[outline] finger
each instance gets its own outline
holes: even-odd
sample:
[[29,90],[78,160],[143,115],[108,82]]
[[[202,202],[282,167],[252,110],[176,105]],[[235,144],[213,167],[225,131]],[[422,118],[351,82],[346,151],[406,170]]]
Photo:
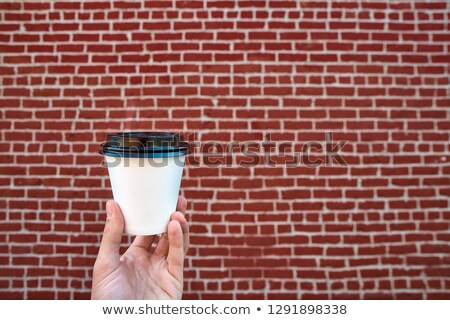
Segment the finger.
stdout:
[[165,258],[168,254],[169,249],[169,245],[168,232],[165,232],[160,238],[154,252],[154,254]]
[[186,254],[189,248],[190,243],[189,242],[189,229],[187,221],[185,215],[186,214],[187,202],[186,198],[183,196],[179,196],[177,206],[177,211],[183,212],[182,219],[177,219],[180,223],[182,228],[183,234],[183,241],[185,254]]
[[186,254],[189,248],[189,228],[188,223],[185,216],[180,212],[174,212],[176,213],[172,214],[171,219],[177,220],[180,223],[183,235],[183,243],[184,253]]
[[169,244],[169,250],[167,258],[169,272],[177,279],[181,282],[183,281],[183,273],[184,257],[183,240],[182,229],[180,223],[176,220],[172,220],[169,224],[167,234],[168,232]]
[[[147,251],[150,250],[151,246],[155,239],[155,236],[147,237],[149,236],[137,236],[134,240],[131,246],[134,247],[139,247]],[[177,210],[182,212],[185,213],[187,205],[187,201],[185,197],[179,195],[177,205]],[[166,234],[165,234],[161,237],[165,239],[160,239],[159,243],[163,242],[162,243],[161,247],[166,248],[163,252],[158,252],[163,256],[167,256],[168,248],[168,240]]]
[[106,205],[107,217],[103,234],[99,251],[98,260],[114,258],[118,260],[120,256],[119,251],[122,237],[122,233],[124,228],[124,222],[122,214],[119,206],[115,201],[109,200]]
[[183,196],[179,196],[178,199],[177,206],[176,210],[182,212],[184,214],[186,213],[187,203],[187,201],[185,197]]
[[155,235],[148,235],[144,236],[136,236],[131,245],[130,248],[140,248],[146,251],[149,251],[153,242],[156,237]]
[[[184,216],[181,212],[177,211],[171,215],[170,221],[175,220],[179,222],[181,226],[183,235],[183,247],[186,254],[189,247],[189,231],[188,224]],[[165,232],[161,237],[155,250],[154,254],[164,257],[168,256],[169,247],[169,243],[168,232]]]

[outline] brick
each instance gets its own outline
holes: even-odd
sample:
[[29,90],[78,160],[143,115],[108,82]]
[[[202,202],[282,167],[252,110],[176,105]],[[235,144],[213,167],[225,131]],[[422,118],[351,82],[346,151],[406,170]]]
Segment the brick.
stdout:
[[60,1],[62,2],[54,3],[53,8],[59,10],[57,9],[70,10],[76,10],[81,9],[81,3],[74,2],[70,2]]

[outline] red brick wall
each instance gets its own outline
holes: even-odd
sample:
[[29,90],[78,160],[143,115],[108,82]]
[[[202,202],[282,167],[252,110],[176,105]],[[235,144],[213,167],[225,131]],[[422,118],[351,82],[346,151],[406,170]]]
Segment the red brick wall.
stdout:
[[104,204],[111,196],[107,174],[96,151],[106,132],[128,129],[169,130],[198,133],[197,140],[260,140],[264,133],[271,132],[274,139],[293,141],[299,146],[312,139],[323,143],[326,130],[333,133],[333,140],[349,140],[341,154],[349,166],[283,167],[190,167],[186,170],[182,191],[188,197],[192,242],[185,275],[185,298],[281,298],[412,298],[423,299],[450,298],[449,197],[450,193],[449,116],[449,2],[383,1],[193,1],[0,2],[0,130],[0,298],[35,299],[89,298],[91,273],[105,219]]

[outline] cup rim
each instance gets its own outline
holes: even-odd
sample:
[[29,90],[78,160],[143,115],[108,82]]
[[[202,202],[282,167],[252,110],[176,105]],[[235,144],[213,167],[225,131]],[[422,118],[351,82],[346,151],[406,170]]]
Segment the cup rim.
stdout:
[[[142,158],[160,158],[181,156],[189,154],[191,152],[190,144],[183,140],[183,136],[181,134],[170,132],[136,132],[131,131],[129,132],[125,132],[109,133],[107,136],[107,141],[101,144],[99,154],[117,157]],[[127,144],[131,146],[125,146],[120,144]],[[173,142],[173,146],[169,144]]]

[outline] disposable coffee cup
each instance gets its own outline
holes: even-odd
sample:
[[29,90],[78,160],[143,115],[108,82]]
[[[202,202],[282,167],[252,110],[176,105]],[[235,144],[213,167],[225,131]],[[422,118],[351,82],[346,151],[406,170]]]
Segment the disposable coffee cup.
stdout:
[[101,145],[100,153],[105,157],[105,164],[108,169],[114,200],[119,204],[125,220],[125,232],[132,235],[152,235],[166,232],[171,215],[176,209],[177,202],[186,155],[190,152],[189,144],[183,140],[183,135],[169,132],[121,132],[108,134],[106,142]]

